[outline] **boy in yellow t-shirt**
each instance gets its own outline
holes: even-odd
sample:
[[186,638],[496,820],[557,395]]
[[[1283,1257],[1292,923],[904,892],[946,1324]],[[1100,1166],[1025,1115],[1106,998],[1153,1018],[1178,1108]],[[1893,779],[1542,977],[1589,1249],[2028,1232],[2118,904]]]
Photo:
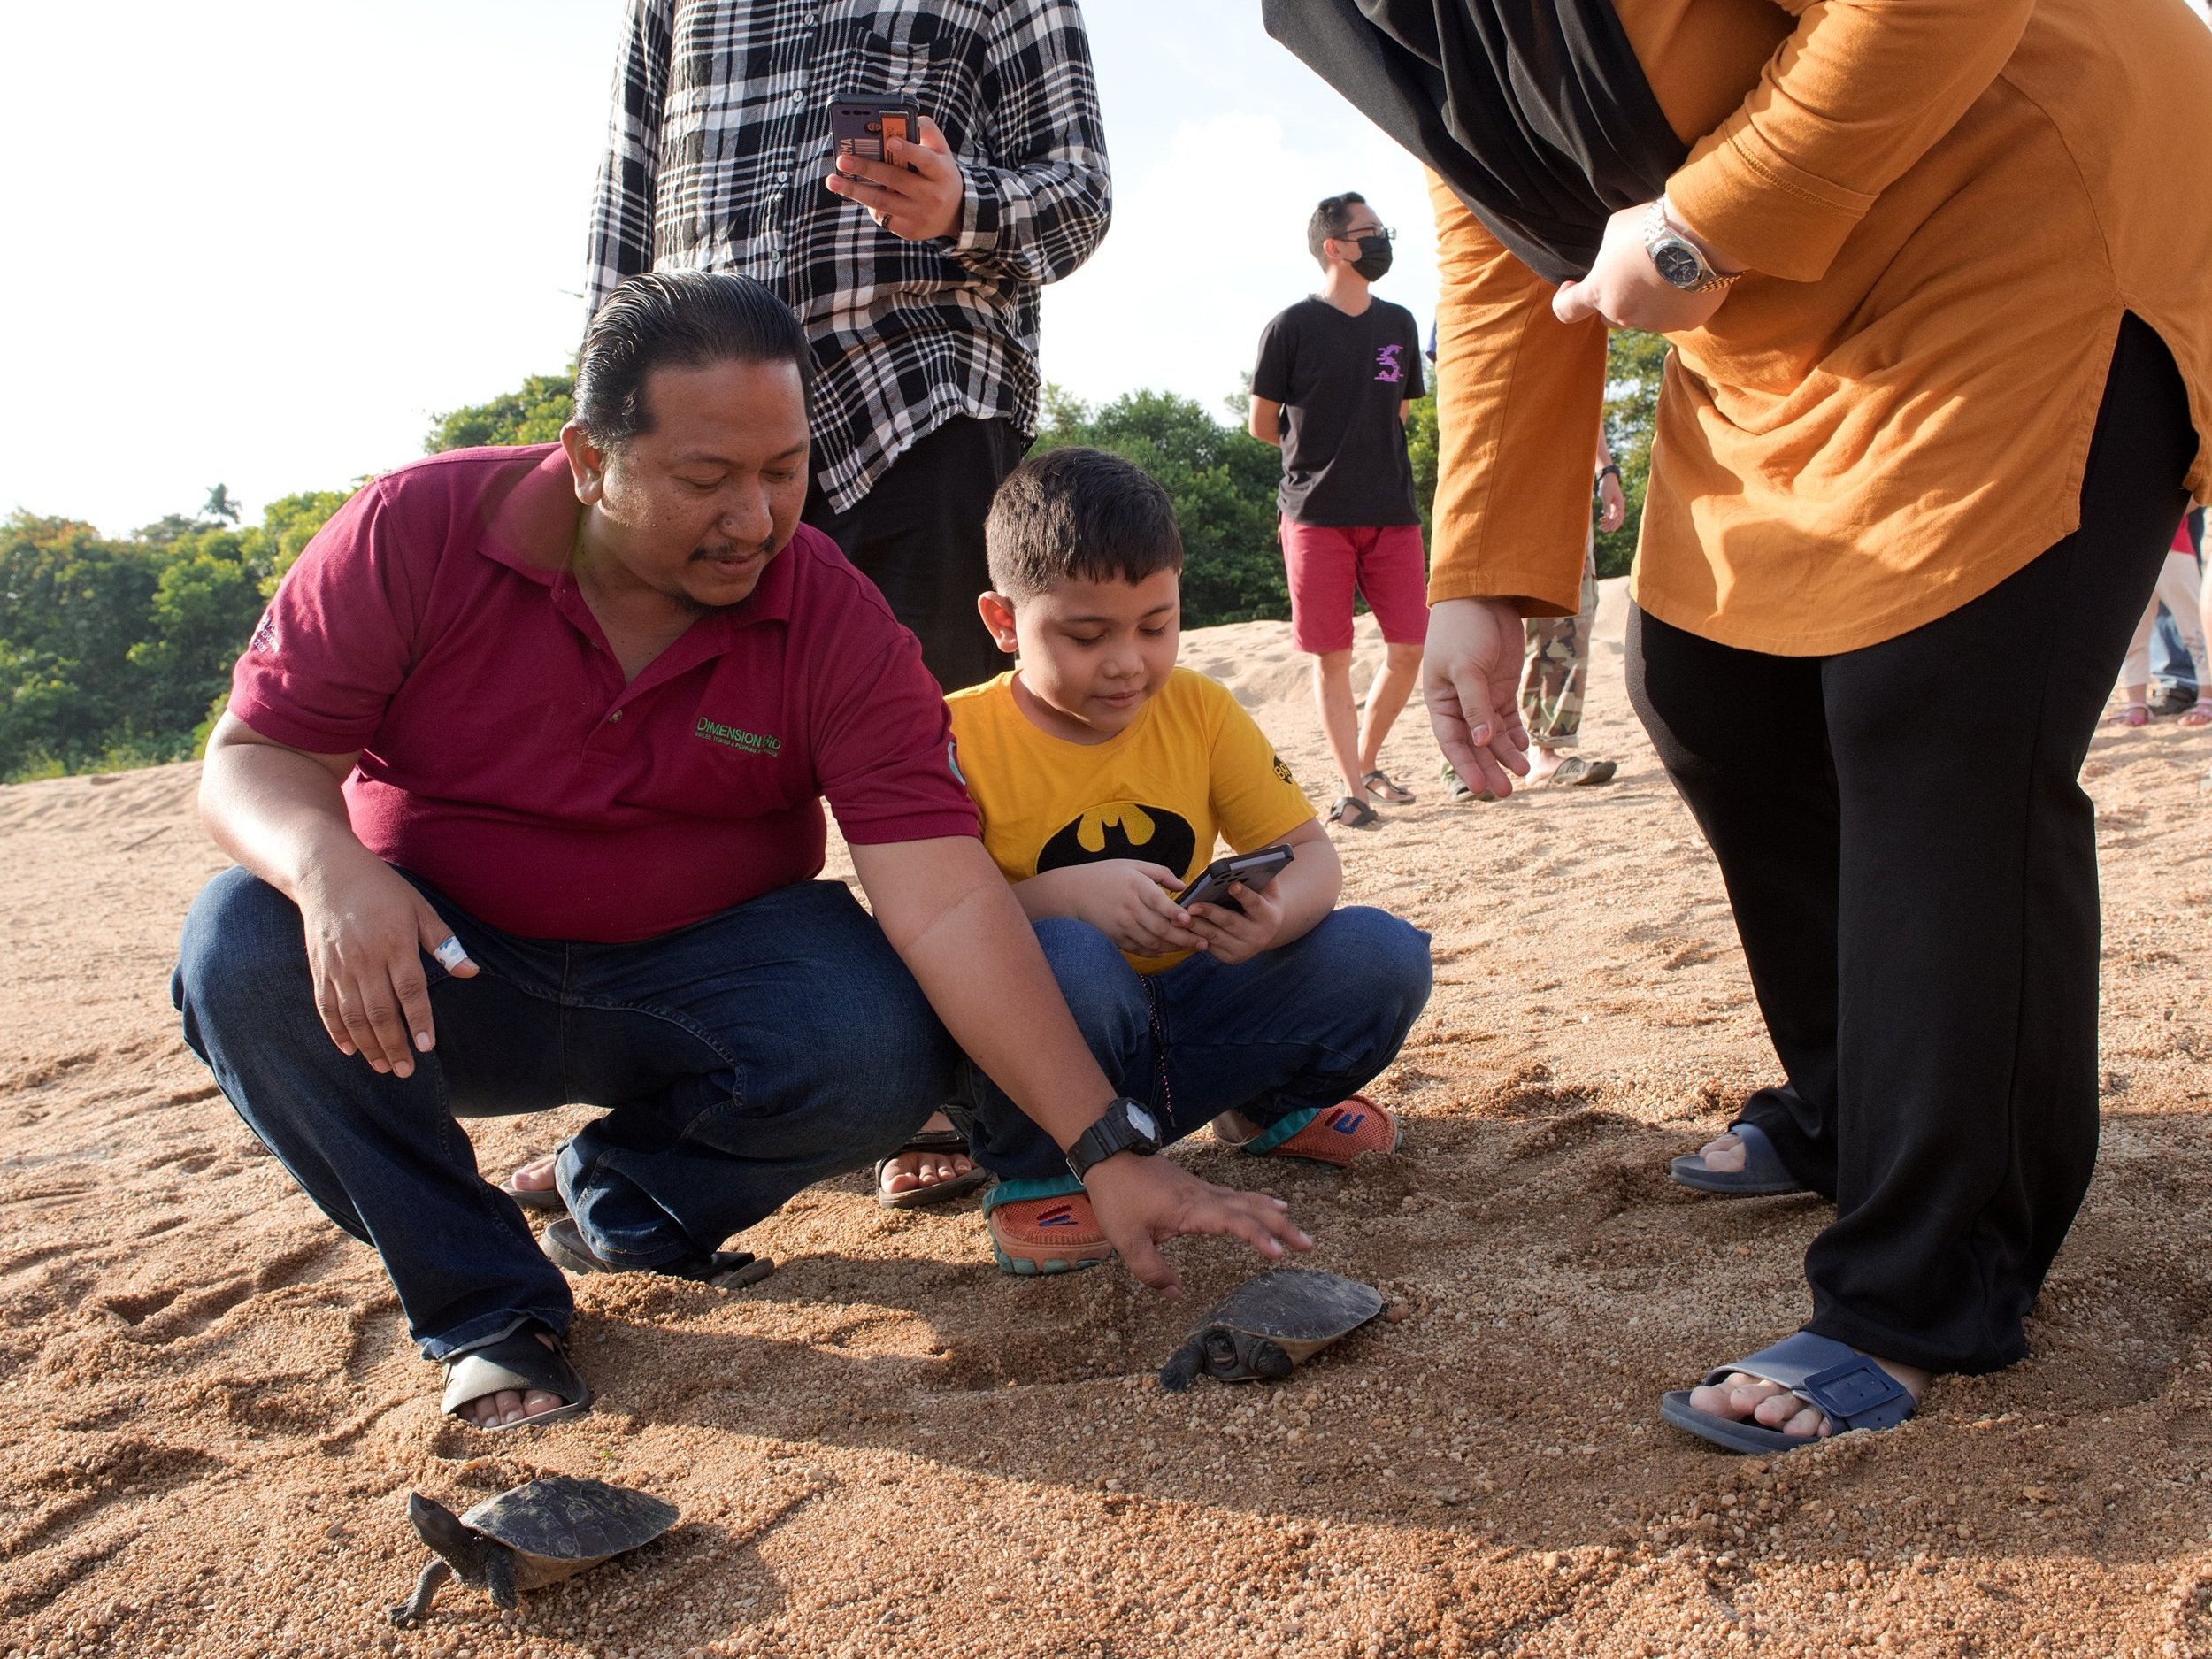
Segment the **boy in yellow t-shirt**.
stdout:
[[[1182,549],[1171,505],[1158,484],[1129,461],[1071,447],[1026,460],[999,489],[985,530],[994,588],[979,601],[985,624],[1019,668],[948,699],[958,763],[981,815],[984,842],[1025,907],[1067,1001],[1102,1068],[1156,1132],[1146,1153],[1213,1121],[1216,1133],[1256,1156],[1294,1156],[1340,1166],[1363,1150],[1394,1148],[1400,1133],[1394,1116],[1356,1093],[1393,1059],[1431,991],[1428,936],[1379,909],[1337,909],[1341,867],[1310,804],[1262,732],[1224,687],[1177,664]],[[1113,1254],[1064,1151],[972,1066],[967,1100],[958,1104],[977,1163],[999,1179],[985,1202],[995,1256],[1007,1272],[1050,1272],[1093,1264]],[[1174,898],[1214,858],[1217,836],[1240,853],[1283,841],[1294,856],[1263,892],[1231,888],[1241,910]]]

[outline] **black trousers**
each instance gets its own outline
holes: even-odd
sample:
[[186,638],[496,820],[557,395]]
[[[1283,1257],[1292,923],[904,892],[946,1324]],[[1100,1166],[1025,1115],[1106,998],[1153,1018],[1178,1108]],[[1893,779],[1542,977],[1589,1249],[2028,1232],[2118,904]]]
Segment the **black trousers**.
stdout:
[[997,487],[1023,455],[1027,443],[1009,420],[955,417],[907,450],[850,511],[833,512],[817,482],[810,490],[803,520],[831,536],[853,563],[879,588],[898,619],[919,637],[926,664],[947,692],[981,683],[1012,665],[981,624],[976,599],[990,587],[985,553],[983,524]]
[[1826,658],[1785,657],[1724,648],[1636,611],[1628,641],[1631,699],[1720,864],[1761,1008],[1788,1081],[1754,1095],[1739,1117],[1767,1132],[1794,1176],[1834,1201],[1838,1215],[1807,1252],[1815,1331],[1884,1357],[1938,1371],[1993,1371],[2024,1356],[2024,1319],[2086,1191],[2098,1142],[2099,897],[2093,810],[2077,775],[2185,501],[2181,482],[2196,448],[2182,380],[2156,334],[2130,315],[2116,345],[2082,488],[2080,527],[1991,591],[1904,636]]

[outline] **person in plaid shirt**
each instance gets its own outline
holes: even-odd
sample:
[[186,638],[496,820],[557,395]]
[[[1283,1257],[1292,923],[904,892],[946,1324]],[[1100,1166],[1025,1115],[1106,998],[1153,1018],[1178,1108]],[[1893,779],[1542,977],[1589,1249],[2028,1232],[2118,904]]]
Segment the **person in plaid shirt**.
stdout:
[[[592,216],[588,296],[594,312],[622,278],[657,269],[695,268],[748,274],[772,287],[800,317],[813,357],[812,481],[803,519],[830,534],[920,638],[926,664],[948,690],[989,680],[1004,665],[974,606],[988,584],[981,526],[992,495],[1037,430],[1039,288],[1079,268],[1105,234],[1111,188],[1084,22],[1076,0],[630,0],[610,129]],[[833,156],[829,103],[872,97],[913,102],[924,114],[919,143],[889,141],[889,164]]]

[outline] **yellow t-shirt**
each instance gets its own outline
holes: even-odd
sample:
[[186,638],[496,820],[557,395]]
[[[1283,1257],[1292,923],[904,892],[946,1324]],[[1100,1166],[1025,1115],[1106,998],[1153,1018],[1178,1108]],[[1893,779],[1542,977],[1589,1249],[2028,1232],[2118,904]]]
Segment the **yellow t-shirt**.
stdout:
[[[1102,743],[1082,745],[1039,730],[1017,707],[1010,672],[947,697],[959,769],[980,812],[984,844],[1010,883],[1020,883],[1046,870],[1126,857],[1164,865],[1191,879],[1213,859],[1217,835],[1239,853],[1271,844],[1315,816],[1313,809],[1264,734],[1226,688],[1195,671],[1179,667],[1125,730]],[[1140,973],[1163,972],[1191,954],[1180,951],[1153,958],[1124,953]]]

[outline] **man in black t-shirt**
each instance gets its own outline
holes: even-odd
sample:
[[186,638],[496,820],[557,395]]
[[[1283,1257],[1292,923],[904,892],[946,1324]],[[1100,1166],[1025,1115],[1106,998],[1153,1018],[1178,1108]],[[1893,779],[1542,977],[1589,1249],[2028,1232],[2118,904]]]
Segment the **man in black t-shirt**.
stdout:
[[[1404,434],[1405,405],[1424,392],[1418,333],[1406,309],[1372,297],[1369,285],[1390,268],[1392,235],[1359,194],[1348,193],[1322,200],[1310,220],[1307,242],[1325,276],[1319,292],[1275,317],[1263,332],[1250,401],[1249,430],[1284,452],[1281,536],[1292,601],[1294,643],[1314,657],[1315,698],[1344,789],[1329,813],[1331,822],[1360,829],[1377,825],[1372,800],[1403,805],[1415,798],[1377,768],[1379,749],[1417,678],[1426,626],[1425,556]],[[1350,687],[1355,591],[1377,616],[1387,652],[1370,691],[1363,726]]]

